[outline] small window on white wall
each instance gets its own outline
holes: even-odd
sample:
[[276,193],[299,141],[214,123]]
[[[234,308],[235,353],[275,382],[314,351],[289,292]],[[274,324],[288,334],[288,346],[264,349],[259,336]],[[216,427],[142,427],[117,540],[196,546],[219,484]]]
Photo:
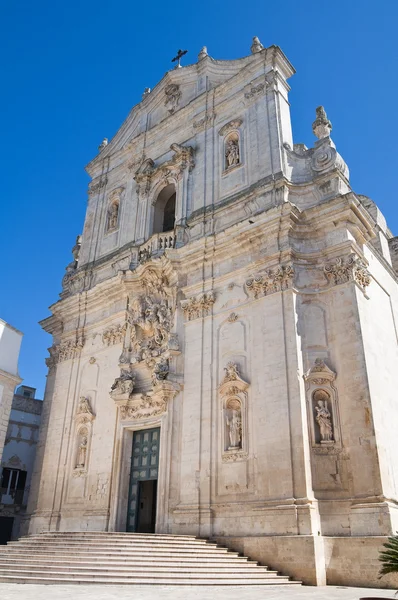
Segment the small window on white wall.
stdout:
[[225,138],[225,142],[224,146],[225,150],[224,154],[225,156],[224,170],[230,169],[240,164],[241,162],[240,142],[239,138],[239,134],[236,132],[232,132]]

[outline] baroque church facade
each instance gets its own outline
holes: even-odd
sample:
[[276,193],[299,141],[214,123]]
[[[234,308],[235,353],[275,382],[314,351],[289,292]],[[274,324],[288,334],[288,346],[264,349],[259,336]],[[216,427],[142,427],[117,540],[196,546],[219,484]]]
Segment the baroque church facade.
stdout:
[[348,169],[330,137],[331,125],[322,106],[315,111],[313,148],[293,143],[288,98],[288,80],[295,71],[278,46],[265,47],[254,37],[250,55],[237,60],[214,60],[203,47],[195,64],[169,71],[152,91],[148,89],[109,144],[106,139],[86,169],[91,177],[84,231],[77,239],[63,282],[63,291],[42,325],[53,337],[39,444],[26,526],[30,534],[42,531],[127,531],[190,534],[217,540],[308,583],[376,584],[378,551],[385,536],[397,531],[398,439],[396,433],[398,374],[398,290],[397,286],[398,246],[374,201],[351,190]]

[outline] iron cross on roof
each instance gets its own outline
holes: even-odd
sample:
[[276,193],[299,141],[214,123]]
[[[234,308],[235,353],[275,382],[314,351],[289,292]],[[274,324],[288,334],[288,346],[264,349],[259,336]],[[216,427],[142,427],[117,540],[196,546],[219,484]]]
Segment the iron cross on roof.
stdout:
[[180,62],[182,57],[188,52],[187,50],[181,51],[183,50],[179,49],[176,56],[172,59],[172,62],[174,62],[178,61],[178,63],[176,67],[177,68],[181,67],[181,66]]

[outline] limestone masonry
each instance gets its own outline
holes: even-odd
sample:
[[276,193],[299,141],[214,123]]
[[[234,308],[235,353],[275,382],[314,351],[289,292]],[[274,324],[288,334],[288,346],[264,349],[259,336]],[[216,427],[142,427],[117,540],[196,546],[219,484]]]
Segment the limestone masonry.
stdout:
[[313,148],[292,141],[287,81],[295,71],[278,46],[265,47],[254,37],[250,55],[237,60],[216,61],[203,49],[196,64],[169,71],[153,90],[147,89],[111,142],[104,140],[87,170],[92,178],[83,235],[78,237],[63,282],[63,291],[42,325],[53,337],[41,429],[25,529],[31,533],[46,531],[135,531],[208,536],[305,582],[315,584],[386,585],[377,580],[378,552],[386,536],[398,530],[397,490],[398,290],[397,285],[398,245],[375,202],[350,188],[348,168],[330,137],[331,124],[322,106],[316,109]]

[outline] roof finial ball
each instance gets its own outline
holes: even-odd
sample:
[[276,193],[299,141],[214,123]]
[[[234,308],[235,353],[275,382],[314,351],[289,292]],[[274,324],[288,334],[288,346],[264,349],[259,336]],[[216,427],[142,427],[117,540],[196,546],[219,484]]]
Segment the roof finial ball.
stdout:
[[254,36],[253,38],[253,42],[251,46],[251,50],[252,54],[254,54],[260,52],[264,49],[264,47],[257,36]]
[[198,55],[198,60],[200,61],[206,58],[208,55],[207,47],[205,46],[204,45]]
[[100,145],[99,144],[98,150],[101,152],[108,144],[108,138],[104,138]]
[[330,136],[330,133],[332,129],[332,125],[330,121],[327,117],[326,111],[323,106],[316,107],[316,118],[312,125],[313,133],[318,139],[322,139]]

